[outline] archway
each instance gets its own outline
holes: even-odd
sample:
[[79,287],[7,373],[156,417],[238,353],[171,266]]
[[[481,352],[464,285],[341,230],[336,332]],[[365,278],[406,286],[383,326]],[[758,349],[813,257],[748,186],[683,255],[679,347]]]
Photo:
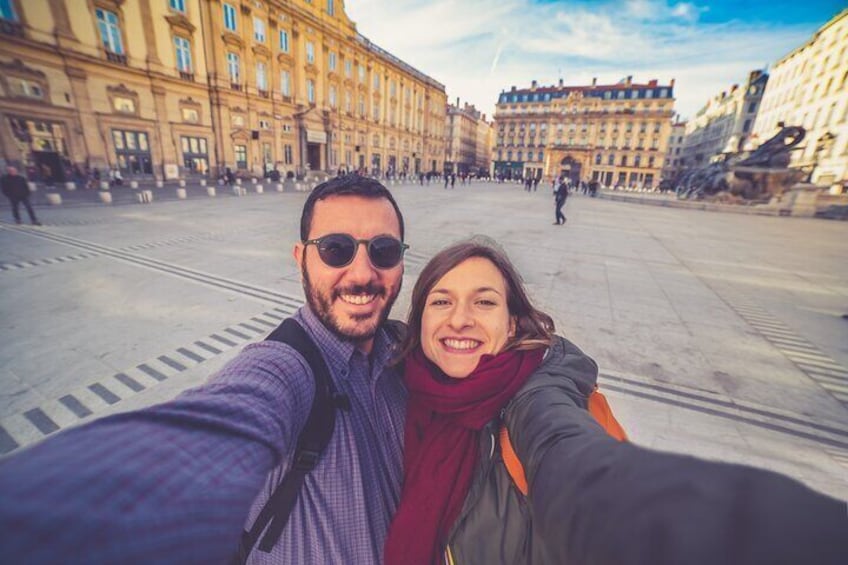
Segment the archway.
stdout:
[[568,177],[571,181],[572,185],[579,185],[581,174],[582,166],[580,162],[570,156],[567,156],[560,161],[560,176]]

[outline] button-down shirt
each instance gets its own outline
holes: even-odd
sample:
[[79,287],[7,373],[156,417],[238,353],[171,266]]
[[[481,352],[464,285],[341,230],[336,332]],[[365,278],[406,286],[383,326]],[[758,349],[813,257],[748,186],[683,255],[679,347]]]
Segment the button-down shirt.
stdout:
[[[244,525],[249,525],[288,462],[311,405],[313,385],[307,364],[289,347],[276,341],[249,345],[204,386],[186,392],[172,401],[146,409],[110,416],[62,433],[0,463],[0,554],[5,562],[41,564],[227,563],[237,546]],[[335,433],[320,463],[307,480],[282,537],[271,554],[250,554],[254,563],[379,563],[389,521],[399,498],[405,393],[398,375],[388,365],[391,343],[384,330],[379,331],[370,357],[329,333],[305,307],[296,315],[324,354],[336,386],[351,397],[351,411],[337,414]]]

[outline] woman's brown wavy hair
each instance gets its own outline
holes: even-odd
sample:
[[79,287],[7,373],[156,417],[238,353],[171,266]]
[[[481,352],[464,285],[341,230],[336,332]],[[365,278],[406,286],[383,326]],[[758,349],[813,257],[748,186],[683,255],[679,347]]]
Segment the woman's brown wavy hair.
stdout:
[[556,327],[551,317],[533,306],[523,286],[523,280],[503,250],[492,240],[480,236],[455,243],[435,255],[422,270],[413,289],[409,313],[407,318],[408,330],[399,348],[398,362],[420,346],[420,337],[422,318],[428,294],[441,278],[461,263],[471,258],[479,257],[489,260],[501,273],[505,281],[507,292],[507,305],[509,313],[516,321],[515,333],[505,345],[504,350],[517,349],[523,350],[549,346]]

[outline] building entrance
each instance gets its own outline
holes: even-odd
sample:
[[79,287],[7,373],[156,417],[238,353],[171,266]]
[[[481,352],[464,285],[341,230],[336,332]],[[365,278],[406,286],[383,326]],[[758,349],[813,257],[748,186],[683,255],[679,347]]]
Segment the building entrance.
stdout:
[[569,178],[574,186],[578,186],[581,179],[581,171],[582,167],[580,162],[567,155],[560,163],[560,175]]
[[310,170],[316,171],[321,170],[321,144],[315,143],[307,143],[307,163]]

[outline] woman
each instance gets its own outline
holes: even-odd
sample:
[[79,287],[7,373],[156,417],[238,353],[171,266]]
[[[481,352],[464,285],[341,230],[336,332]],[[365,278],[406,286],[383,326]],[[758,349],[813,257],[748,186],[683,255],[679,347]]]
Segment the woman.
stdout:
[[[536,563],[600,564],[647,563],[839,563],[846,557],[846,505],[811,491],[793,480],[765,471],[645,450],[610,438],[585,409],[596,381],[597,365],[566,339],[555,336],[552,318],[533,307],[523,289],[521,279],[505,255],[489,243],[467,240],[438,253],[423,270],[412,292],[408,334],[403,344],[405,379],[410,394],[405,431],[404,484],[400,503],[385,545],[386,565]],[[504,464],[495,437],[505,424],[530,484],[527,497],[519,492]]]

